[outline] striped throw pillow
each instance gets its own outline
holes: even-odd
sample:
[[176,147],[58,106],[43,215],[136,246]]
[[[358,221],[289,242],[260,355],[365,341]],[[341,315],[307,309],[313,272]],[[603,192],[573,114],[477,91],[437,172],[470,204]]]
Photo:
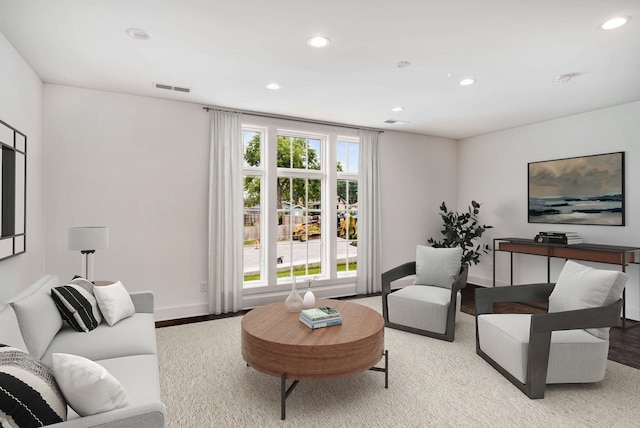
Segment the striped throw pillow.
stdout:
[[8,427],[39,427],[65,421],[67,416],[67,405],[56,383],[51,369],[24,351],[0,343],[0,421],[4,427],[5,421]]
[[102,322],[102,317],[99,310],[98,305],[93,293],[93,284],[89,281],[82,279],[74,279],[71,283],[63,286],[52,288],[51,295],[64,321],[68,324],[75,330],[79,332],[88,332],[96,328]]

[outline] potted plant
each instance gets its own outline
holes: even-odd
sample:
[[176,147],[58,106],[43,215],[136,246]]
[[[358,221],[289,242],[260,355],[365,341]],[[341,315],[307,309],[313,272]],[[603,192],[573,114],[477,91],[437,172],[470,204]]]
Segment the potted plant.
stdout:
[[481,204],[473,200],[468,208],[468,212],[460,213],[448,210],[444,201],[440,207],[441,214],[444,224],[444,229],[441,231],[444,236],[442,242],[429,237],[428,241],[434,248],[446,248],[461,247],[463,250],[461,262],[463,269],[471,264],[477,264],[482,254],[489,252],[490,248],[487,244],[481,244],[475,245],[474,240],[481,237],[485,230],[494,226],[481,225],[478,221],[479,208]]

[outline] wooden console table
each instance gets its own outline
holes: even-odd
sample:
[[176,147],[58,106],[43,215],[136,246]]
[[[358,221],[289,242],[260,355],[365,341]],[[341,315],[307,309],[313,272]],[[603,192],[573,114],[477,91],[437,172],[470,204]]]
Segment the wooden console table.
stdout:
[[[543,256],[547,258],[547,282],[550,282],[550,264],[551,258],[560,258],[619,265],[623,273],[626,271],[626,266],[630,264],[640,264],[640,247],[634,247],[592,244],[574,244],[570,245],[560,244],[541,243],[532,239],[516,238],[494,238],[493,243],[493,286],[496,286],[496,268],[495,257],[496,251],[510,252],[510,285],[513,285],[513,253]],[[623,290],[622,328],[626,330],[626,307],[625,290]],[[640,325],[639,322],[632,326]]]

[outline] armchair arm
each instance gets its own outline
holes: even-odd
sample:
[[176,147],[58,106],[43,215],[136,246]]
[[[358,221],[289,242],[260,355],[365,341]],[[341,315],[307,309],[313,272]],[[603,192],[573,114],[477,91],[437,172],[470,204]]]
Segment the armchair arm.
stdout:
[[584,329],[607,327],[614,326],[618,324],[622,307],[622,298],[610,305],[605,306],[558,312],[539,314],[532,315],[530,330],[532,334],[542,332],[563,330]]
[[466,287],[467,283],[469,266],[468,265],[464,265],[459,273],[454,280],[451,287],[454,295],[459,291]]
[[559,312],[532,315],[531,320],[529,339],[527,373],[527,383],[528,395],[532,398],[543,398],[547,374],[552,331],[608,327],[617,325],[622,307],[622,298],[615,303],[607,306]]
[[476,315],[488,313],[492,313],[494,302],[524,302],[547,301],[556,283],[540,283],[538,284],[531,284],[515,286],[491,288],[476,288],[475,293]]
[[382,276],[382,291],[383,295],[389,294],[391,292],[391,288],[390,283],[398,279],[400,279],[406,276],[416,274],[416,261],[405,263],[383,273]]
[[391,282],[409,275],[416,274],[416,261],[408,262],[387,271],[382,274],[382,303],[383,317],[386,324],[388,321],[388,310],[387,297],[391,292]]

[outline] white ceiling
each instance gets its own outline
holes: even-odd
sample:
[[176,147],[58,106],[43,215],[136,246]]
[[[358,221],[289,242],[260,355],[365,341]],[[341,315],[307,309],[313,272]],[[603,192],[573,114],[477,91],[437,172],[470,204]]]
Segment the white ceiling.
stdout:
[[[640,0],[184,0],[0,0],[0,30],[40,77],[43,82],[307,118],[384,129],[391,129],[456,139],[640,100]],[[599,24],[616,15],[633,16],[629,24],[617,30],[603,31]],[[328,36],[332,43],[322,50],[309,47],[305,41],[316,33]],[[124,33],[128,27],[143,28],[153,35],[148,41],[134,40]],[[152,82],[193,88],[190,94],[152,88]],[[568,73],[578,74],[568,83],[556,84],[556,77]],[[457,85],[461,77],[477,78],[477,84],[467,87]],[[277,92],[264,88],[272,80],[283,87]],[[405,125],[385,125],[387,118],[408,121]],[[390,111],[395,104],[406,107],[402,113]],[[397,68],[399,61],[410,61],[409,68]]]

